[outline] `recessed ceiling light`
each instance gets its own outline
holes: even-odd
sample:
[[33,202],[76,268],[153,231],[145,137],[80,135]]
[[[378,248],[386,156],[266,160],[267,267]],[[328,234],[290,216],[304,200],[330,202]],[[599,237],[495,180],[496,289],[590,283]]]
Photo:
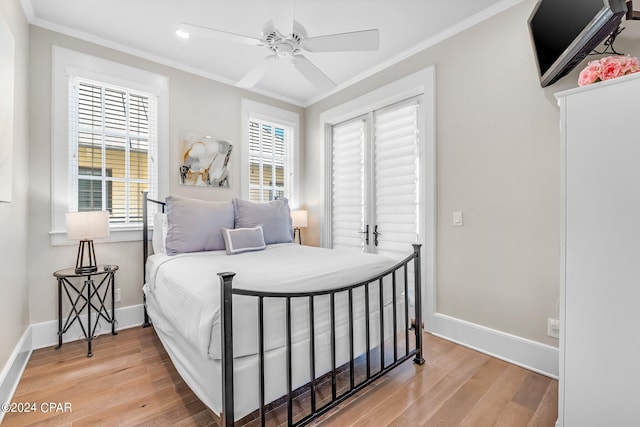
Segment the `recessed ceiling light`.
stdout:
[[190,36],[190,34],[186,31],[182,29],[177,29],[175,32],[177,36],[184,39],[188,39]]

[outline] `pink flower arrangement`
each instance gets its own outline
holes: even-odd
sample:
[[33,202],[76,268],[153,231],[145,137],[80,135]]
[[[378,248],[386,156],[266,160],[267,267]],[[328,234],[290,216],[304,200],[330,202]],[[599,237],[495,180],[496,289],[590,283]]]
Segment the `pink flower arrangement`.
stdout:
[[618,56],[611,56],[602,58],[599,60],[590,61],[586,67],[580,73],[578,81],[579,86],[591,84],[595,82],[607,80],[633,73],[640,71],[640,63],[636,57],[624,56],[620,55]]

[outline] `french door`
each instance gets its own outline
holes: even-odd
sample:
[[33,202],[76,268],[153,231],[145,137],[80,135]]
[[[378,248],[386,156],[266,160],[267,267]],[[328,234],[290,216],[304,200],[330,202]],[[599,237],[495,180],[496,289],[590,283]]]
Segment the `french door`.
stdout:
[[420,241],[419,219],[420,215],[419,179],[420,167],[419,103],[417,99],[410,99],[363,115],[332,126],[331,155],[332,162],[331,239],[333,249],[354,250],[379,254],[398,259],[403,258],[412,251],[411,244]]

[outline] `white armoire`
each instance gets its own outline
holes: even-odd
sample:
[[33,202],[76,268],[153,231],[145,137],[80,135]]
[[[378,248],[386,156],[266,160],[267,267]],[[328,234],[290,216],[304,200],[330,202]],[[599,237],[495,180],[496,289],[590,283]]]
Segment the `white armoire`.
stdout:
[[640,426],[640,73],[563,92],[557,94],[561,114],[562,170],[561,286],[560,291],[561,315],[559,396],[558,426],[565,427]]

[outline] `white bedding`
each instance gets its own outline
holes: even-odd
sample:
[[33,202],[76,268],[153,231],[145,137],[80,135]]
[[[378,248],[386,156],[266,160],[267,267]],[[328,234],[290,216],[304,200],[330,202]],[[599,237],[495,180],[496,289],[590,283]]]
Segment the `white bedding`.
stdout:
[[[343,252],[292,244],[268,245],[265,251],[228,255],[223,251],[203,252],[170,256],[160,254],[149,256],[147,268],[147,287],[154,295],[165,316],[177,331],[206,358],[220,359],[220,285],[219,272],[235,272],[233,288],[280,292],[303,292],[339,288],[374,276],[394,265],[395,261],[377,255]],[[257,298],[234,296],[234,358],[257,353]],[[285,340],[284,301],[265,298],[265,351],[283,346]],[[315,320],[317,346],[329,345],[329,296],[315,298]],[[293,331],[293,343],[308,339],[308,299],[292,300]],[[371,348],[379,341],[379,318],[377,314],[379,301],[379,289],[376,283],[370,286]],[[339,336],[348,334],[347,293],[336,296],[336,321]],[[354,291],[354,310],[355,328],[364,330],[364,290]],[[385,337],[391,336],[392,316],[385,311]],[[364,333],[356,333],[356,348],[363,348]],[[390,287],[385,285],[384,304],[388,304],[392,298]],[[400,306],[398,315],[400,320],[404,307]],[[398,302],[402,302],[399,285]],[[404,279],[399,277],[398,284]]]

